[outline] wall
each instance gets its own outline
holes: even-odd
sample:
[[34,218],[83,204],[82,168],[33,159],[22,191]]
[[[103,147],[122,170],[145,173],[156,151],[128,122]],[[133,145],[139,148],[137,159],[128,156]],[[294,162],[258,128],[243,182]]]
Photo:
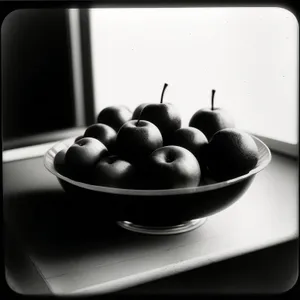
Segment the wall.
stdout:
[[20,137],[71,127],[75,124],[74,115],[72,87],[71,64],[69,52],[67,21],[66,11],[62,9],[42,10],[33,9],[29,10],[17,10],[8,15],[2,24],[1,32],[2,72],[3,95],[2,100],[3,124],[3,137],[4,141]]

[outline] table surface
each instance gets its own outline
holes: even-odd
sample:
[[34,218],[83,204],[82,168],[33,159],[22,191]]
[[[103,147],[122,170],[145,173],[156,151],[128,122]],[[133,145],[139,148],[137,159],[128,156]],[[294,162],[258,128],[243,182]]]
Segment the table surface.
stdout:
[[8,162],[3,164],[4,219],[18,236],[24,251],[31,261],[51,292],[55,294],[68,294],[106,293],[120,290],[227,259],[294,239],[298,236],[298,174],[297,161],[273,153],[272,161],[268,167],[258,175],[246,193],[235,203],[225,210],[209,217],[204,225],[190,232],[171,236],[150,236],[126,231],[115,224],[101,223],[95,212],[88,222],[81,222],[80,215],[65,204],[68,196],[61,188],[56,178],[44,168],[42,157]]

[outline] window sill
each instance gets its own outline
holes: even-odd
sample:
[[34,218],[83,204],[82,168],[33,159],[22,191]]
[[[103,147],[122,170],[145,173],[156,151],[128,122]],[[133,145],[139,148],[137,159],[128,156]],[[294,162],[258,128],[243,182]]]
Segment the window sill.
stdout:
[[256,134],[252,134],[255,136],[260,139],[269,147],[271,151],[275,153],[280,154],[296,159],[298,159],[299,153],[299,149],[298,144],[293,144],[285,142],[284,142]]

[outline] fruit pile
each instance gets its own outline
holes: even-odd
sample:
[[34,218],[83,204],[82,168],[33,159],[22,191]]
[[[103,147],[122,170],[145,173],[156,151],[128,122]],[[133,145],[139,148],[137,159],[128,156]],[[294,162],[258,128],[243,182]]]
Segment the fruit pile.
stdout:
[[212,90],[211,107],[199,109],[190,119],[189,126],[182,128],[180,114],[173,104],[163,102],[164,93],[168,85],[165,83],[161,96],[160,103],[144,103],[140,105],[132,112],[124,105],[106,107],[99,113],[96,123],[88,127],[82,136],[77,137],[73,145],[57,154],[54,160],[54,165],[58,172],[75,180],[96,185],[132,189],[169,189],[191,187],[196,187],[205,183],[205,178],[211,178],[216,181],[228,180],[247,173],[256,166],[258,159],[258,150],[255,142],[249,134],[236,128],[230,114],[223,109],[214,107],[215,90]]

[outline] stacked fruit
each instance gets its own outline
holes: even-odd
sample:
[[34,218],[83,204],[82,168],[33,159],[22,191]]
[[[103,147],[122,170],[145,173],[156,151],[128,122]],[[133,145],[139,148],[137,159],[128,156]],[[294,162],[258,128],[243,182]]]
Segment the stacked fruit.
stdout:
[[249,134],[236,128],[232,118],[226,110],[214,107],[215,90],[212,90],[211,107],[198,110],[192,117],[187,127],[182,127],[180,114],[173,103],[163,103],[164,92],[169,85],[165,84],[161,96],[160,103],[142,103],[132,113],[125,105],[105,107],[99,114],[96,123],[88,127],[83,136],[77,137],[73,145],[57,154],[54,161],[56,169],[61,173],[73,179],[87,183],[97,185],[131,189],[169,189],[189,187],[195,187],[205,183],[205,178],[212,178],[217,181],[227,180],[247,173],[256,166],[258,159],[258,150],[255,142]]

